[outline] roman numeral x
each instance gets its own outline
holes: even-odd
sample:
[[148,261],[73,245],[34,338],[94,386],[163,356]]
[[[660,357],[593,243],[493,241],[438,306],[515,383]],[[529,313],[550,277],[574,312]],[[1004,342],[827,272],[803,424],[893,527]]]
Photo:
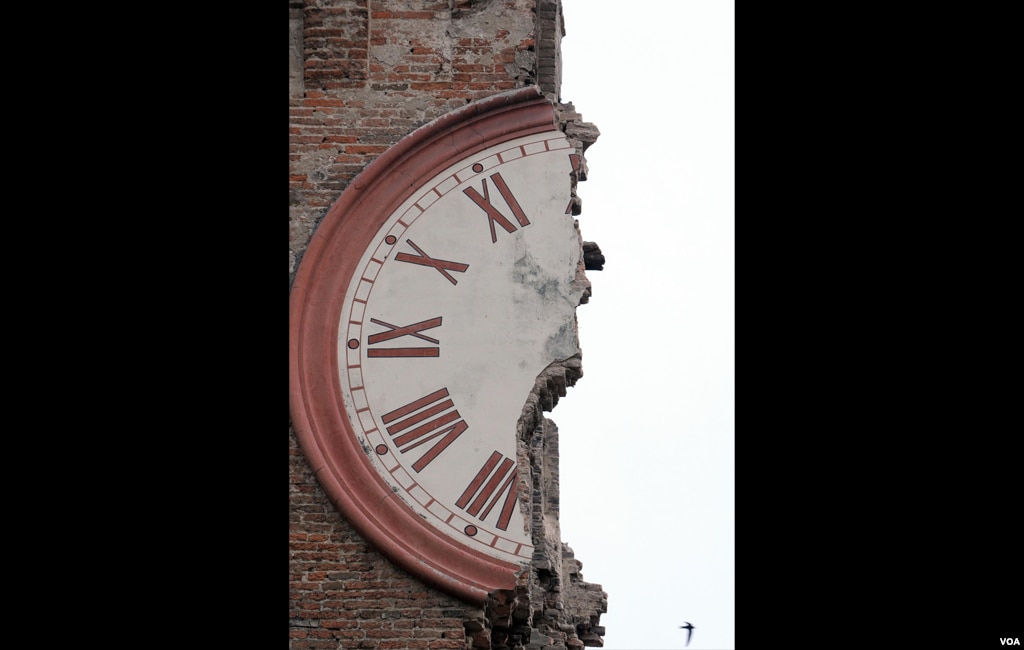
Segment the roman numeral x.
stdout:
[[397,253],[395,260],[402,262],[406,262],[436,268],[451,284],[456,285],[458,281],[447,271],[464,272],[468,269],[468,264],[433,258],[428,255],[418,246],[409,239],[405,241],[416,250],[420,254],[418,256],[403,252]]

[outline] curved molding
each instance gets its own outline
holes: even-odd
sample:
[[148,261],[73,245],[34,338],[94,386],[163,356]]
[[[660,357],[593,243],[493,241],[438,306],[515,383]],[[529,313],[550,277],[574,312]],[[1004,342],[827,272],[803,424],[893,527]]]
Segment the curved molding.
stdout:
[[337,343],[345,289],[361,255],[389,214],[405,201],[421,182],[468,155],[504,141],[549,130],[557,124],[553,106],[535,86],[492,96],[451,112],[412,132],[367,166],[342,193],[313,234],[295,276],[290,293],[289,387],[290,413],[300,445],[320,483],[338,510],[368,542],[399,566],[421,580],[469,602],[482,604],[491,591],[514,588],[521,566],[496,559],[455,543],[421,518],[392,493],[359,446],[341,401]]

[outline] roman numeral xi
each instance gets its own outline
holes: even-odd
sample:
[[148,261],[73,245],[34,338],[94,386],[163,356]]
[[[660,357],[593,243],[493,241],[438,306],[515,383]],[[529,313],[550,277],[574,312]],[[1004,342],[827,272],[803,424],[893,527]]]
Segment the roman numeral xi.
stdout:
[[[514,232],[516,228],[491,202],[487,179],[483,179],[482,183],[483,195],[473,187],[462,190],[472,201],[486,213],[488,221],[492,243],[496,243],[495,223],[497,223],[508,233]],[[500,173],[494,173],[490,178],[512,212],[520,226],[528,226],[530,222],[525,213],[502,177]]]

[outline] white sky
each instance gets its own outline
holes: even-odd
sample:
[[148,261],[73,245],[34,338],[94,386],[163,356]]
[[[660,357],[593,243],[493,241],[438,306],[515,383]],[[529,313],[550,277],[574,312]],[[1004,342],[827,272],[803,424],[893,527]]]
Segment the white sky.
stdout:
[[590,178],[578,186],[584,209],[579,219],[584,240],[597,242],[606,258],[605,270],[587,272],[594,288],[590,303],[577,308],[584,376],[548,415],[560,429],[561,535],[583,564],[583,579],[602,585],[609,596],[608,612],[602,615],[606,650],[653,650],[685,648],[685,621],[695,625],[689,649],[734,650],[734,452],[735,358],[734,335],[734,0],[648,0],[632,5],[613,0],[562,0],[564,17],[562,98],[600,129],[601,137],[586,153]]

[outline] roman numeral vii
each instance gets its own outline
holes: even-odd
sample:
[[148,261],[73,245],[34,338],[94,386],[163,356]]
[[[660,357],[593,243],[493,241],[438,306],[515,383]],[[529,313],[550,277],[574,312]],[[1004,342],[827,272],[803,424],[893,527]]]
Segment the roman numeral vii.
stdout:
[[495,450],[456,502],[457,506],[482,521],[486,518],[499,500],[504,497],[498,517],[497,528],[507,530],[516,501],[515,479],[517,474],[514,461],[505,457]]

